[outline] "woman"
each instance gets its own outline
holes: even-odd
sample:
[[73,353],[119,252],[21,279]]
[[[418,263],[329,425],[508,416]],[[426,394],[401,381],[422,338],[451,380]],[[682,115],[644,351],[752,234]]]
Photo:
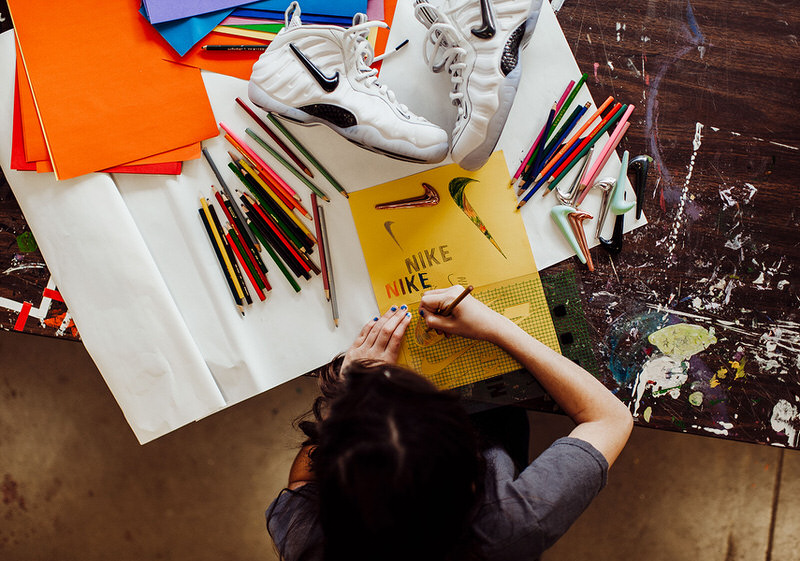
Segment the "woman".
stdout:
[[508,451],[477,428],[452,394],[438,390],[423,377],[395,365],[403,335],[412,317],[405,306],[394,307],[365,326],[349,350],[319,377],[323,395],[314,403],[314,419],[300,424],[308,438],[290,470],[289,485],[267,509],[267,528],[285,560],[376,560],[535,559],[564,533],[606,483],[607,470],[623,449],[633,425],[628,409],[588,372],[528,335],[515,324],[468,295],[447,317],[438,313],[463,290],[459,286],[424,293],[419,311],[429,328],[474,339],[484,339],[504,349],[527,369],[577,425],[568,437],[560,439],[526,467],[527,457],[516,467]]

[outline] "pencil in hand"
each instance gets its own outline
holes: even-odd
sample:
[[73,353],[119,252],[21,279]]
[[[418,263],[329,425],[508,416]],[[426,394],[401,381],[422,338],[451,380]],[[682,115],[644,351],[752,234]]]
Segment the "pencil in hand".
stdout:
[[473,291],[473,286],[469,285],[452,301],[443,308],[437,311],[437,315],[440,315],[444,317],[451,315],[456,306],[468,295]]

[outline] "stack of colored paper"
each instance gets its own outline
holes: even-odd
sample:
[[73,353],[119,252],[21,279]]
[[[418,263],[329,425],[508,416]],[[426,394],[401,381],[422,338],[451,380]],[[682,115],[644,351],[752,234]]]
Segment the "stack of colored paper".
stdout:
[[217,127],[199,70],[164,61],[165,46],[156,32],[137,12],[137,0],[125,0],[109,3],[98,0],[77,0],[67,3],[50,3],[43,0],[9,0],[9,6],[15,26],[18,49],[14,168],[54,172],[59,180],[97,171],[179,173],[181,161],[200,157],[200,141],[217,135]]
[[[202,62],[203,58],[197,56],[201,47],[208,44],[238,44],[253,45],[269,43],[278,31],[283,27],[285,11],[292,0],[263,0],[249,3],[238,0],[202,0],[193,2],[169,0],[144,0],[140,12],[157,30],[180,57],[188,56],[193,62]],[[351,24],[354,15],[359,12],[368,13],[368,4],[379,6],[379,10],[373,7],[372,11],[383,11],[383,0],[341,0],[335,3],[324,0],[305,0],[300,3],[303,20],[308,23],[320,23],[347,26]],[[240,40],[232,43],[231,38]],[[252,54],[244,56],[252,58]]]

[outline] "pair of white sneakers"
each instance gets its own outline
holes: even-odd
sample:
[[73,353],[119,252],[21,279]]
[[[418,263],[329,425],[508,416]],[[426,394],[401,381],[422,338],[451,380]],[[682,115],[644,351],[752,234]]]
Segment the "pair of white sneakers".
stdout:
[[374,54],[368,39],[371,27],[387,27],[382,21],[368,21],[365,15],[357,13],[350,28],[325,25],[301,24],[299,3],[293,2],[286,11],[286,24],[255,64],[248,88],[250,100],[263,109],[303,124],[323,123],[349,140],[370,150],[399,159],[423,163],[440,163],[450,152],[454,161],[469,170],[478,169],[488,160],[500,136],[515,96],[520,78],[519,53],[533,32],[542,0],[414,0],[415,17],[427,28],[423,57],[434,72],[448,71],[451,79],[450,99],[458,112],[451,140],[442,128],[413,113],[396,99],[395,94],[377,80],[377,70],[372,67]]

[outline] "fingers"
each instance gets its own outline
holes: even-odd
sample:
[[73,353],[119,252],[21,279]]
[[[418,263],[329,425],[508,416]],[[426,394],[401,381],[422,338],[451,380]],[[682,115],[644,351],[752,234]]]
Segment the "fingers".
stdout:
[[389,362],[396,362],[398,357],[404,334],[411,321],[411,316],[410,312],[406,312],[401,318],[391,337],[386,344],[385,353]]
[[444,289],[436,289],[425,292],[422,297],[420,307],[426,312],[438,313],[443,309],[455,298],[463,291],[463,287],[459,285],[455,285]]
[[[375,341],[375,345],[380,349],[385,349],[390,340],[395,336],[395,332],[401,324],[402,320],[406,317],[407,311],[407,307],[404,305],[400,307],[394,306],[383,316],[386,318],[380,328]],[[390,312],[392,313],[386,317]]]

